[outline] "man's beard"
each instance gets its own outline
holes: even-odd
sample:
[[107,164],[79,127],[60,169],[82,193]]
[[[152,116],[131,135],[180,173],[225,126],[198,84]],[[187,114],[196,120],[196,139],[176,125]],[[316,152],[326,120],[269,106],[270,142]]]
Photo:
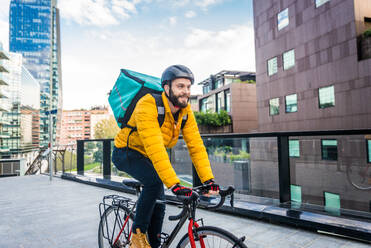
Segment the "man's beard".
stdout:
[[169,99],[173,104],[176,107],[184,108],[187,107],[189,101],[189,97],[186,103],[183,103],[179,101],[179,98],[184,96],[185,95],[177,96],[175,95],[172,90],[170,86],[169,93]]

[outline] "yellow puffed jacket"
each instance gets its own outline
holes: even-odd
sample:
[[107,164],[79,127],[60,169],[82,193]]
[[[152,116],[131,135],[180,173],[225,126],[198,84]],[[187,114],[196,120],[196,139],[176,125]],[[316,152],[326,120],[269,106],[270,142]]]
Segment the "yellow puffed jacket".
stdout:
[[182,130],[183,136],[188,148],[192,161],[201,180],[203,182],[214,178],[211,169],[207,153],[199,133],[196,121],[189,103],[186,108],[181,109],[178,118],[179,121],[175,121],[171,112],[167,97],[163,91],[162,98],[165,109],[165,116],[163,126],[159,127],[156,102],[152,95],[148,94],[142,97],[138,102],[127,124],[133,127],[137,127],[137,131],[134,132],[129,136],[131,128],[123,128],[116,136],[114,142],[117,148],[127,147],[127,138],[129,137],[129,148],[136,150],[151,160],[162,182],[169,188],[175,184],[180,182],[170,162],[166,149],[175,146],[178,140],[183,116],[187,114],[188,118],[185,125]]

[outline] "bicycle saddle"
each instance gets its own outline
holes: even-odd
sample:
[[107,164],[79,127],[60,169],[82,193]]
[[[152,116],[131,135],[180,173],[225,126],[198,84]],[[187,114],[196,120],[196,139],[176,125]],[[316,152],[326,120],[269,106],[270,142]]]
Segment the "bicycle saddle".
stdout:
[[134,179],[128,178],[129,179],[125,179],[121,182],[125,185],[129,187],[135,188],[139,188],[144,185],[141,184],[143,183],[141,183],[138,181]]

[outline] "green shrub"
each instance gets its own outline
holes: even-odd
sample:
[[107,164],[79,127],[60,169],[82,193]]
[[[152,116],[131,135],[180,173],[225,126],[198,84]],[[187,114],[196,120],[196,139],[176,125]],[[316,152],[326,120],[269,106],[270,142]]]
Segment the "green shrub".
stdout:
[[245,151],[240,150],[239,152],[240,153],[235,155],[233,154],[230,155],[230,159],[231,161],[235,161],[242,160],[242,161],[250,159],[250,154]]
[[371,37],[371,29],[366,30],[363,34],[363,36],[364,38]]
[[225,126],[231,124],[231,119],[227,112],[224,110],[223,110],[218,113],[212,113],[208,111],[206,113],[202,112],[194,112],[196,120],[198,125],[210,126],[215,127]]

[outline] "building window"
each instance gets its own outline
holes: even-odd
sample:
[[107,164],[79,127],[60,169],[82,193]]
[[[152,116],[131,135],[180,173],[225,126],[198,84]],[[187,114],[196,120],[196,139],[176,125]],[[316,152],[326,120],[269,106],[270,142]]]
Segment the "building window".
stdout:
[[217,80],[216,78],[215,85],[215,89],[217,89],[223,87],[223,78],[218,78]]
[[225,108],[228,113],[231,111],[230,105],[231,103],[230,91],[229,90],[225,90],[227,91],[224,91],[225,95]]
[[279,98],[274,98],[269,100],[269,114],[272,115],[278,115],[279,113]]
[[224,93],[222,92],[220,92],[216,94],[216,99],[217,103],[216,106],[217,104],[216,108],[217,107],[216,111],[219,112],[222,110],[224,110],[224,102],[225,104],[224,97]]
[[267,64],[268,70],[268,76],[270,76],[276,74],[278,70],[277,65],[277,57],[275,57],[273,58],[269,60],[268,60]]
[[370,163],[371,163],[371,140],[366,140],[367,144],[367,162]]
[[206,112],[207,98],[204,98],[200,100],[200,111],[202,112]]
[[327,2],[331,1],[329,0],[315,0],[315,2],[316,8],[317,8],[326,3]]
[[337,140],[321,140],[322,159],[323,160],[331,160],[336,161],[338,157],[337,146]]
[[278,23],[278,30],[280,30],[287,26],[288,26],[289,23],[288,8],[287,8],[284,10],[279,13],[278,13],[277,17]]
[[292,157],[300,157],[300,151],[299,140],[289,140],[289,156]]
[[291,94],[293,95],[289,95],[285,97],[285,107],[286,105],[285,109],[286,113],[298,112],[297,111],[297,94]]
[[295,53],[294,49],[288,51],[283,54],[283,69],[286,70],[287,70],[295,66]]
[[335,106],[335,99],[334,90],[334,86],[329,86],[327,87],[319,88],[319,108],[325,108]]

